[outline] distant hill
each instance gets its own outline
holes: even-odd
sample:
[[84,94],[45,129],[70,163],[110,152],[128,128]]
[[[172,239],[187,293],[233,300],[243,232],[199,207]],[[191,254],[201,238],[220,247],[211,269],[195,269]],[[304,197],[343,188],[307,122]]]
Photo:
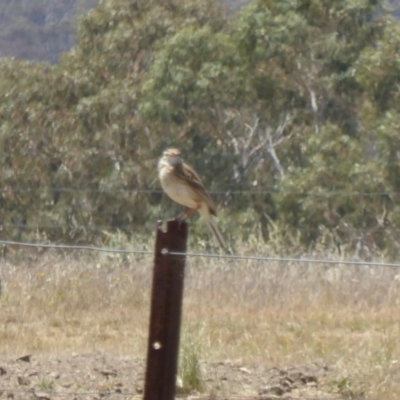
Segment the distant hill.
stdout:
[[99,4],[97,0],[1,0],[0,5],[0,56],[12,56],[23,59],[40,60],[47,60],[54,63],[58,61],[61,53],[69,50],[75,44],[75,29],[78,16]]

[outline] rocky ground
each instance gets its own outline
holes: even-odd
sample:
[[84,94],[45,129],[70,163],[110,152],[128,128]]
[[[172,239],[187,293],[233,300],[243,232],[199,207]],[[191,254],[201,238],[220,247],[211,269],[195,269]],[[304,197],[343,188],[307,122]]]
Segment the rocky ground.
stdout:
[[[32,399],[55,400],[67,399],[84,400],[104,399],[117,400],[137,398],[143,396],[144,384],[145,360],[131,357],[116,357],[101,353],[91,353],[89,354],[80,354],[49,356],[27,355],[23,357],[0,357],[0,399],[28,400]],[[331,372],[328,366],[316,363],[288,368],[271,368],[259,366],[247,366],[238,361],[227,361],[216,363],[201,363],[202,376],[206,387],[203,393],[195,394],[203,398],[217,398],[260,397],[264,400],[280,398],[334,399],[338,397],[329,392],[327,383]]]

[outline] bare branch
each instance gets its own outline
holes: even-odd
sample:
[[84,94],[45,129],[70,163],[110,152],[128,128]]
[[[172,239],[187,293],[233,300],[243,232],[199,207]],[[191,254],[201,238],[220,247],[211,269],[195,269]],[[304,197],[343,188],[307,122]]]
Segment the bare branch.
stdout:
[[276,143],[274,144],[271,137],[269,128],[264,131],[268,141],[267,151],[271,157],[273,161],[276,168],[282,177],[284,176],[284,171],[279,159],[275,150]]

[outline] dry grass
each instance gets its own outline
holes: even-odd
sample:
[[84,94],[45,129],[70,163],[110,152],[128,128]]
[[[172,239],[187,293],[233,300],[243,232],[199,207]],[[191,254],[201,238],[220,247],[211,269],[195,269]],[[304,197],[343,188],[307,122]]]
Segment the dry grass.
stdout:
[[[400,291],[400,271],[393,268],[358,266],[333,266],[247,261],[230,261],[189,257],[186,281],[184,307],[184,328],[187,336],[194,340],[202,359],[217,361],[229,359],[242,359],[243,363],[285,366],[322,360],[334,369],[334,378],[328,383],[333,391],[347,397],[396,399],[400,397],[400,324],[399,319]],[[59,353],[101,350],[116,354],[145,356],[152,266],[152,256],[147,256],[70,253],[66,255],[50,252],[31,258],[24,253],[5,257],[1,264],[3,291],[0,301],[0,355],[22,355],[26,353]],[[266,248],[251,251],[266,254]]]

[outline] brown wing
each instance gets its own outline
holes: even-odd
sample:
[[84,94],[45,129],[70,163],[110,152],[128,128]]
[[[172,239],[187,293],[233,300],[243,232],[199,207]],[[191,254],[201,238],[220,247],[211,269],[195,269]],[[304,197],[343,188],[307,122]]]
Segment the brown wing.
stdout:
[[175,170],[178,176],[193,188],[198,195],[203,200],[208,204],[210,213],[212,215],[217,215],[216,207],[211,197],[205,188],[202,182],[200,177],[198,175],[191,167],[184,163],[175,165]]

